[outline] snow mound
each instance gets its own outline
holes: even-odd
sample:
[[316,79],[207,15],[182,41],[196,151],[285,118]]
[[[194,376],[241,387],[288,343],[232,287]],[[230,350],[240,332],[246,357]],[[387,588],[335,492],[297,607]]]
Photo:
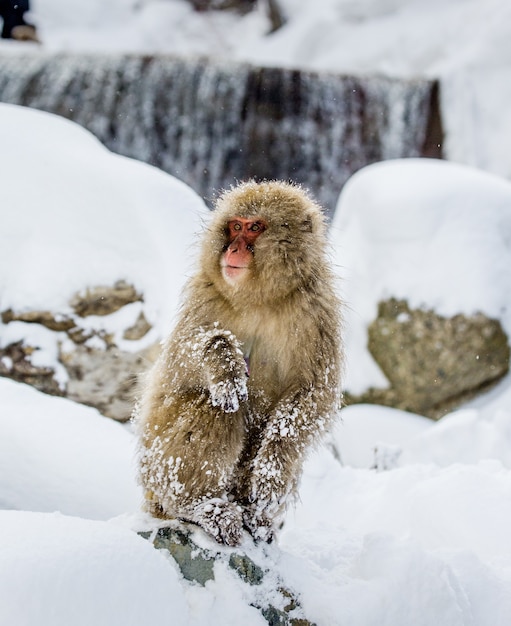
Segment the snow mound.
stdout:
[[337,255],[336,260],[344,279],[345,301],[347,305],[348,389],[356,393],[370,386],[386,386],[386,382],[372,360],[366,349],[367,338],[366,327],[377,316],[377,302],[391,297],[406,299],[411,307],[433,309],[438,315],[451,316],[461,313],[469,315],[479,312],[500,320],[507,334],[511,337],[511,295],[508,288],[511,278],[511,183],[473,168],[431,159],[401,159],[375,164],[362,169],[348,181],[341,194],[330,233]]
[[0,378],[0,394],[2,398],[0,420],[0,508],[48,512],[59,511],[66,514],[93,519],[105,519],[138,509],[142,500],[135,478],[135,442],[127,427],[102,416],[94,409],[73,403],[69,400],[45,395],[23,384]]
[[150,623],[187,624],[189,617],[188,607],[182,594],[178,575],[173,564],[147,542],[131,531],[106,523],[53,514],[6,511],[0,511],[0,587],[2,594],[0,605],[0,623],[21,626],[32,624],[59,626],[121,626],[139,626]]
[[[91,134],[72,123],[54,115],[0,103],[0,169],[2,173],[2,230],[0,236],[0,310],[46,309],[64,313],[69,310],[68,301],[75,292],[96,285],[112,285],[121,278],[131,283],[144,295],[146,316],[152,324],[160,327],[167,325],[191,265],[190,244],[209,213],[201,199],[186,185],[153,167],[109,152]],[[22,129],[22,141],[19,133],[12,133],[13,128]]]

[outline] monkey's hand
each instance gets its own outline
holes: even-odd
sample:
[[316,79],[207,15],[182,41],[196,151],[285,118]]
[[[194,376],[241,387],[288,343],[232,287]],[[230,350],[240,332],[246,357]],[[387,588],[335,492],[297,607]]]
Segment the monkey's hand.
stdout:
[[207,374],[208,387],[212,405],[221,408],[225,413],[232,413],[238,411],[241,404],[248,399],[247,376],[247,369],[243,354],[234,336],[229,333],[228,335],[219,335],[212,337],[206,346],[204,354],[204,364]]
[[216,383],[212,382],[210,386],[211,401],[213,406],[219,406],[225,413],[232,413],[238,411],[240,407],[240,403],[246,401],[248,397],[248,393],[246,381],[240,378],[233,378],[235,379],[220,381]]
[[241,508],[234,503],[228,502],[219,498],[215,498],[205,501],[196,506],[192,517],[193,521],[199,525],[207,532],[214,537],[217,542],[223,544],[230,546],[238,546],[241,540],[242,526],[242,519]]

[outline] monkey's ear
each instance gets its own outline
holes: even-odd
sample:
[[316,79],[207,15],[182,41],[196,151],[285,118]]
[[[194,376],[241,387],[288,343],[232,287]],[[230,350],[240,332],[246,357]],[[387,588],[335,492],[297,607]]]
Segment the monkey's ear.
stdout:
[[300,231],[305,232],[311,232],[313,231],[312,218],[308,217],[302,221],[299,226]]

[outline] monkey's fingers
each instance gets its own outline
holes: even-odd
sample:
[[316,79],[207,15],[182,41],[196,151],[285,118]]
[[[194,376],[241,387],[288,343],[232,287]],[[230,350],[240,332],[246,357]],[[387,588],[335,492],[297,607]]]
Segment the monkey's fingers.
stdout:
[[248,391],[246,378],[233,378],[235,379],[216,382],[210,384],[210,389],[211,402],[214,407],[220,407],[225,413],[233,413],[239,410],[240,404],[247,401],[248,397]]
[[214,498],[199,504],[195,509],[193,517],[193,521],[199,525],[219,543],[234,547],[240,544],[242,532],[242,509],[235,503],[226,501],[219,498]]

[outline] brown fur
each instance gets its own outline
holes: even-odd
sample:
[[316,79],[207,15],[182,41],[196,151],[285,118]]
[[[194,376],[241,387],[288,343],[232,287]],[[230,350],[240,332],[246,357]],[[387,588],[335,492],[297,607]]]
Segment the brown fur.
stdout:
[[[323,212],[300,187],[280,182],[255,183],[248,182],[220,196],[210,225],[203,237],[199,270],[189,283],[180,317],[149,377],[140,408],[141,440],[141,479],[147,493],[147,509],[157,516],[185,518],[201,525],[221,542],[237,545],[244,525],[254,537],[269,540],[291,494],[295,491],[306,451],[317,441],[335,415],[339,406],[342,358],[340,335],[340,305],[333,286],[334,278],[327,257]],[[233,216],[262,218],[269,226],[255,243],[249,275],[238,284],[227,284],[220,271],[220,258],[226,247],[226,224]],[[244,357],[249,357],[249,377]]]

